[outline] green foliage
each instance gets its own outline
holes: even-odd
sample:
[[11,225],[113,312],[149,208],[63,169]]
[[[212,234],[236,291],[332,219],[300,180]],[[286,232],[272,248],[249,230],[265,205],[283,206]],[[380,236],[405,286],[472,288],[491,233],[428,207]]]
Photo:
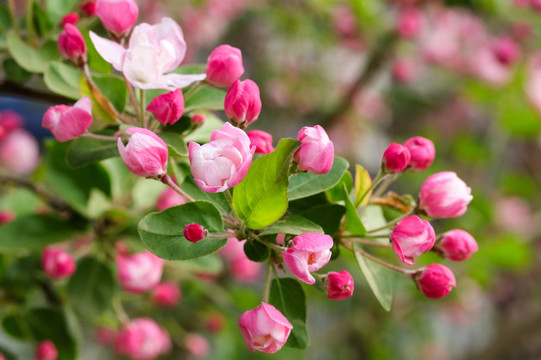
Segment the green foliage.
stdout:
[[230,214],[231,208],[224,194],[222,193],[209,193],[202,190],[195,184],[192,177],[188,177],[180,184],[180,188],[195,200],[202,201],[206,201],[211,203],[219,210],[221,214],[225,215]]
[[56,24],[60,23],[63,16],[71,11],[77,4],[79,0],[48,0],[44,3],[47,5],[45,9],[50,18],[51,23]]
[[257,241],[252,240],[244,242],[244,251],[246,255],[251,261],[258,262],[262,262],[266,260],[270,255],[270,248],[263,244]]
[[92,77],[94,82],[103,94],[113,105],[118,112],[121,113],[123,112],[126,104],[127,98],[127,89],[124,81],[119,78],[114,76],[100,75],[96,75]]
[[285,234],[298,235],[304,233],[311,232],[324,233],[323,229],[317,224],[311,221],[304,217],[297,215],[291,215],[277,221],[271,225],[262,229],[259,233],[260,235],[281,234]]
[[345,159],[335,156],[333,165],[330,171],[326,174],[320,175],[309,173],[303,173],[292,175],[289,181],[288,194],[289,200],[294,200],[304,198],[327,190],[332,188],[341,180],[349,165],[349,164]]
[[[69,167],[73,168],[77,168],[85,166],[101,160],[119,156],[117,142],[113,141],[100,140],[91,138],[79,137],[71,142],[67,150],[66,157],[66,161]],[[112,131],[105,134],[111,135]]]
[[303,289],[297,280],[289,278],[277,278],[272,281],[271,285],[269,302],[277,308],[288,320],[293,326],[291,333],[285,346],[295,348],[304,349],[308,346],[309,340],[306,328],[306,297]]
[[302,216],[321,226],[325,234],[332,236],[334,236],[338,230],[340,226],[341,221],[346,211],[346,207],[336,204],[322,205],[312,207],[298,214]]
[[7,44],[9,52],[17,63],[26,70],[33,73],[44,73],[47,69],[50,63],[60,59],[60,55],[57,49],[56,41],[48,41],[38,48],[34,48],[25,43],[20,37],[13,32],[12,32],[7,35]]
[[206,87],[202,87],[194,92],[193,94],[186,99],[184,111],[187,113],[190,112],[201,111],[218,110],[222,110],[224,105],[224,101],[226,93],[224,90]]
[[343,190],[343,194],[342,198],[345,203],[346,207],[346,217],[344,229],[352,235],[362,236],[365,235],[366,231],[365,227],[363,223],[360,218],[356,208],[353,204],[349,197],[349,194],[344,184]]
[[6,78],[11,81],[18,82],[23,82],[29,79],[32,75],[32,73],[27,71],[23,68],[12,58],[7,57],[3,62],[3,67]]
[[71,65],[69,65],[60,61],[54,61],[49,64],[44,74],[44,81],[46,85],[51,91],[71,99],[77,100],[80,98],[79,87],[79,83],[83,73],[77,68]]
[[372,184],[372,180],[368,171],[361,166],[361,165],[356,164],[355,183],[355,200],[354,205],[356,209],[360,206],[364,206],[368,203],[370,196],[372,192],[371,191],[367,192],[370,188]]
[[234,210],[238,217],[246,222],[247,226],[253,229],[260,229],[271,224],[279,219],[287,210],[288,200],[287,194],[289,169],[294,152],[298,147],[300,142],[290,139],[282,139],[274,152],[263,156],[252,163],[246,176],[242,182],[235,187],[233,198]]
[[195,223],[201,225],[211,233],[216,232],[223,232],[224,228],[221,215],[217,208],[210,203],[201,201],[194,202],[170,208],[158,213],[151,213],[140,220],[138,226],[138,231],[142,241],[151,252],[160,257],[167,260],[185,260],[192,259],[206,255],[215,252],[226,244],[227,240],[223,239],[206,238],[195,243],[188,241],[183,235],[183,231],[186,225]]
[[175,132],[171,131],[164,131],[159,134],[160,138],[168,145],[169,154],[170,156],[181,157],[181,156],[186,157],[188,154],[188,148],[185,141],[181,135]]

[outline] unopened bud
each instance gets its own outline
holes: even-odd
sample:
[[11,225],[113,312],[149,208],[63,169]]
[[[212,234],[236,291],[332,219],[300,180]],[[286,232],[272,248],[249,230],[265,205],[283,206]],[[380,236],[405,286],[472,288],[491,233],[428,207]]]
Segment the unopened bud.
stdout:
[[197,224],[187,224],[184,229],[183,234],[184,236],[187,240],[195,243],[203,239],[207,236],[208,233],[206,229],[204,229],[201,225]]

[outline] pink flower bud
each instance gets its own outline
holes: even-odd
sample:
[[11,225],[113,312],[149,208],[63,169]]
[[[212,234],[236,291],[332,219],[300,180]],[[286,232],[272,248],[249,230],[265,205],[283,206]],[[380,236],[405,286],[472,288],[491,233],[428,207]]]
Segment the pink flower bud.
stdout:
[[398,13],[397,26],[397,30],[400,35],[405,38],[412,38],[416,37],[419,33],[421,29],[421,14],[417,9],[413,8],[406,8]]
[[345,270],[338,272],[330,272],[327,276],[326,280],[327,298],[334,300],[343,300],[352,296],[354,289],[354,282],[352,277],[350,273]]
[[123,36],[135,25],[138,15],[139,9],[135,0],[97,0],[95,7],[95,11],[105,28],[112,33],[119,37]]
[[70,60],[78,64],[84,64],[86,61],[87,51],[85,42],[83,37],[80,31],[75,26],[69,23],[64,26],[64,30],[62,32],[59,36],[57,44],[59,51],[63,58]]
[[164,261],[148,251],[146,251],[130,255],[118,254],[116,260],[118,280],[123,289],[126,291],[134,293],[139,293],[147,291],[155,287],[159,282],[162,276]]
[[410,161],[410,153],[408,149],[404,146],[400,144],[396,143],[391,143],[383,153],[382,162],[382,169],[386,172],[391,173],[395,173],[404,171],[408,165]]
[[96,1],[87,1],[81,5],[81,11],[87,16],[94,16],[96,13]]
[[[66,105],[58,105],[50,107],[43,116],[42,127],[49,129],[56,139],[60,142],[65,142],[77,138],[88,130],[92,122],[92,104],[90,98],[84,96],[71,107]],[[66,27],[70,27],[69,23]]]
[[162,354],[169,352],[171,348],[171,340],[167,332],[162,328],[153,320],[149,318],[138,318],[133,320],[122,329],[116,337],[115,344],[115,350],[118,355],[124,355],[135,360],[151,360],[156,358]]
[[174,190],[170,188],[166,188],[161,194],[158,198],[157,202],[156,207],[158,211],[162,211],[171,207],[184,204],[186,203],[186,200]]
[[246,132],[249,138],[252,146],[255,146],[255,152],[261,154],[266,154],[270,153],[275,150],[272,144],[273,140],[272,135],[264,131],[260,130],[253,130]]
[[197,185],[203,190],[207,192],[222,192],[240,183],[245,176],[251,163],[256,148],[250,145],[250,140],[244,131],[231,125],[230,123],[226,123],[217,131],[213,131],[211,135],[210,142],[201,146],[194,142],[189,142],[189,156],[192,174]]
[[42,254],[42,267],[45,273],[49,276],[55,279],[65,278],[70,276],[74,273],[76,268],[74,259],[70,254],[65,251],[61,249],[56,248],[45,248]]
[[126,130],[125,133],[131,136],[127,145],[125,146],[119,137],[117,145],[123,162],[134,174],[145,177],[159,177],[166,174],[168,155],[168,148],[164,141],[153,132],[147,129],[137,127],[133,127]]
[[158,306],[171,307],[175,306],[179,303],[181,296],[181,290],[177,283],[171,282],[164,282],[159,284],[152,290],[152,303]]
[[324,174],[330,171],[332,167],[334,159],[334,145],[323,128],[316,124],[314,127],[304,127],[298,132],[297,139],[302,143],[294,155],[294,159],[300,170],[318,174]]
[[56,360],[58,356],[58,352],[56,347],[54,343],[48,340],[45,340],[40,343],[36,349],[35,354],[35,356],[36,360]]
[[419,202],[419,208],[425,212],[429,216],[435,218],[445,218],[458,217],[464,214],[467,210],[467,206],[473,198],[471,195],[471,190],[454,172],[447,171],[434,174],[430,176],[425,180],[420,189]]
[[333,245],[333,239],[329,235],[317,233],[304,233],[295,237],[291,241],[292,245],[286,251],[282,253],[283,259],[285,264],[293,274],[300,280],[311,285],[315,283],[315,279],[310,273],[318,270],[327,264],[331,256],[331,249]]
[[15,214],[13,211],[9,210],[0,210],[0,225],[11,222],[12,221],[15,219]]
[[402,262],[409,265],[414,264],[414,258],[431,250],[435,241],[435,233],[433,228],[427,220],[423,220],[416,216],[409,216],[399,221],[390,234],[390,239],[392,242],[393,249]]
[[0,113],[0,125],[6,132],[8,134],[13,131],[22,128],[24,125],[24,120],[21,115],[16,112],[9,110],[2,110]]
[[151,112],[160,123],[165,126],[174,124],[181,118],[184,108],[184,98],[181,89],[177,89],[168,93],[157,96],[150,102],[146,109],[147,111]]
[[79,16],[78,14],[74,12],[67,13],[62,19],[60,24],[63,28],[66,24],[70,24],[75,25],[79,20]]
[[195,243],[205,238],[208,234],[207,230],[202,227],[201,225],[197,224],[190,224],[186,225],[183,231],[183,235],[187,240]]
[[286,342],[293,327],[289,321],[282,315],[282,313],[273,306],[262,301],[261,305],[251,310],[244,312],[239,319],[239,326],[245,341],[247,345],[252,352],[256,350],[266,353],[275,353],[281,349]]
[[393,77],[397,82],[406,84],[412,81],[415,75],[415,64],[411,60],[403,58],[398,58],[394,63],[392,67],[392,73]]
[[520,47],[517,44],[512,38],[508,37],[500,37],[495,40],[493,47],[493,51],[494,55],[500,63],[505,65],[509,65],[513,63],[520,57],[521,53]]
[[226,95],[224,103],[224,109],[227,116],[234,123],[246,125],[256,120],[260,113],[262,105],[261,102],[259,89],[255,82],[248,79],[243,81],[238,80],[231,86]]
[[192,116],[191,121],[193,125],[197,127],[201,127],[204,123],[206,119],[206,118],[205,114],[196,114]]
[[456,281],[454,275],[450,269],[443,265],[439,264],[431,264],[416,274],[415,279],[417,285],[420,291],[427,297],[431,299],[440,299],[447,295],[452,289],[452,287],[456,287]]
[[458,229],[454,229],[443,234],[436,244],[436,248],[440,254],[441,253],[444,258],[454,261],[461,261],[470,258],[471,254],[478,251],[478,245],[474,238],[468,232]]
[[187,349],[191,356],[198,358],[204,357],[208,355],[210,351],[210,346],[206,338],[199,334],[195,333],[188,333],[185,338],[185,344]]
[[417,136],[409,139],[404,142],[404,146],[409,150],[411,156],[409,166],[411,170],[416,171],[424,170],[428,168],[432,163],[435,157],[435,149],[434,145],[432,141],[423,137]]
[[39,162],[39,147],[36,139],[28,132],[22,129],[18,129],[10,133],[0,143],[0,166],[2,166],[8,171],[17,175],[26,175],[32,172],[37,166]]
[[227,45],[221,45],[212,51],[208,58],[206,70],[207,80],[214,85],[220,87],[230,87],[236,81],[237,81],[244,72],[241,51],[237,48]]

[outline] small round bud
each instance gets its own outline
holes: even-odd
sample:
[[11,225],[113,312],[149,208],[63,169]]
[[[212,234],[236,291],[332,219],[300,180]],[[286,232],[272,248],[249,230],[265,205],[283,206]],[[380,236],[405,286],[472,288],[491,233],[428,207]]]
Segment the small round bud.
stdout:
[[352,277],[350,273],[345,270],[338,272],[330,272],[327,276],[326,280],[327,298],[334,300],[343,300],[353,295],[354,287],[354,282]]
[[238,80],[233,83],[226,95],[224,103],[224,109],[227,116],[233,123],[246,125],[256,120],[260,113],[262,105],[261,102],[259,89],[256,83],[248,79],[243,81]]
[[436,245],[436,250],[445,258],[454,261],[461,261],[470,258],[471,254],[478,251],[478,245],[474,238],[467,232],[459,229],[454,229],[442,234]]
[[37,360],[56,360],[58,357],[58,352],[56,347],[54,343],[49,340],[45,340],[40,343],[36,349],[35,355],[36,359]]
[[440,264],[431,264],[414,275],[414,279],[420,291],[427,297],[431,299],[439,299],[444,297],[451,291],[453,287],[456,287],[456,280],[451,270],[445,266]]
[[183,231],[183,235],[187,240],[195,243],[203,239],[208,235],[208,231],[198,224],[188,224]]
[[206,119],[206,118],[205,114],[194,114],[191,119],[191,121],[194,126],[201,127],[204,123]]
[[241,51],[237,48],[227,45],[221,45],[212,51],[208,58],[206,72],[208,81],[214,85],[220,87],[230,87],[244,72]]
[[410,161],[409,166],[411,170],[416,171],[424,170],[428,168],[432,163],[435,157],[435,149],[434,145],[432,141],[423,137],[417,136],[409,139],[404,142],[404,146],[409,150],[410,154]]
[[404,146],[400,144],[396,143],[391,143],[383,153],[382,162],[382,168],[384,172],[391,173],[395,173],[404,171],[408,165],[410,161],[410,153],[408,149]]

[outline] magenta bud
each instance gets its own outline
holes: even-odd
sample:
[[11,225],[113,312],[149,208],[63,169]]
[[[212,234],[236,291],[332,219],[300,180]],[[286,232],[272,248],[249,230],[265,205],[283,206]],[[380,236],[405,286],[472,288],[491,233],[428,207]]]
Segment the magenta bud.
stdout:
[[179,89],[158,96],[153,99],[146,108],[147,111],[151,112],[160,123],[165,126],[174,124],[181,118],[184,108],[184,99],[182,91]]
[[64,24],[64,29],[59,36],[57,44],[59,51],[63,58],[70,60],[78,64],[83,64],[86,62],[87,52],[86,45],[83,37],[80,31],[71,23]]
[[133,127],[126,130],[125,133],[132,136],[125,147],[120,137],[118,140],[117,146],[123,162],[134,174],[145,177],[159,177],[166,174],[168,155],[168,148],[164,141],[153,132],[147,129]]
[[96,16],[97,15],[106,29],[118,37],[124,36],[136,23],[139,11],[138,6],[135,0],[97,0],[95,7]]
[[427,220],[423,220],[416,216],[408,216],[398,222],[391,232],[390,237],[393,249],[402,262],[409,265],[414,264],[414,258],[423,254],[431,250],[435,241],[435,233],[433,228]]
[[11,222],[12,221],[15,219],[15,214],[13,211],[9,210],[0,210],[0,225]]
[[[90,98],[84,96],[71,107],[66,105],[58,105],[50,107],[43,116],[42,127],[49,129],[56,139],[60,142],[65,142],[77,138],[86,132],[92,123],[92,104]],[[65,27],[72,26],[69,24]]]
[[35,354],[35,356],[36,360],[56,360],[58,357],[58,352],[56,347],[54,343],[49,340],[45,340],[40,343],[36,349]]
[[466,231],[458,229],[454,229],[442,234],[436,245],[436,250],[445,258],[454,261],[461,261],[470,258],[471,254],[478,251],[478,245],[474,238]]
[[208,235],[208,231],[198,224],[190,224],[186,225],[183,231],[183,235],[187,240],[195,243],[203,239]]
[[354,291],[354,282],[352,277],[350,273],[345,270],[338,272],[331,272],[327,275],[326,280],[327,298],[334,300],[343,300],[352,296]]
[[324,174],[330,171],[332,167],[334,159],[334,145],[323,128],[319,125],[315,125],[314,127],[304,127],[297,133],[297,139],[302,143],[294,155],[294,160],[297,164],[298,168],[303,171],[307,171],[316,174]]
[[79,16],[78,14],[74,12],[70,12],[63,17],[60,23],[60,24],[63,28],[66,24],[70,24],[75,25],[79,20]]
[[272,135],[264,131],[260,130],[252,130],[247,132],[248,137],[250,140],[252,146],[255,146],[255,152],[261,154],[266,154],[270,153],[275,150],[272,144],[273,140]]
[[212,51],[208,58],[206,72],[208,81],[214,85],[220,87],[229,87],[236,81],[237,81],[244,72],[241,51],[237,48],[227,45],[221,45]]
[[238,80],[231,86],[226,95],[224,103],[224,109],[227,116],[231,122],[238,124],[248,124],[256,120],[260,113],[262,105],[261,102],[259,89],[256,83],[248,79],[243,81]]
[[413,8],[406,8],[398,13],[397,26],[397,30],[400,35],[405,38],[412,38],[416,37],[419,33],[421,29],[421,14],[417,9]]
[[178,284],[171,282],[162,282],[157,285],[152,291],[152,303],[157,306],[170,307],[176,306],[179,302],[181,297],[181,290]]
[[435,149],[434,145],[432,141],[423,137],[417,136],[409,139],[404,142],[404,146],[409,150],[411,156],[410,159],[409,168],[414,171],[418,171],[427,169],[432,163],[435,157]]
[[206,115],[204,114],[196,114],[192,116],[191,121],[194,126],[201,127],[204,123],[206,119]]
[[404,146],[400,144],[396,143],[391,143],[383,153],[382,162],[382,167],[383,171],[390,173],[396,173],[404,171],[408,165],[410,161],[410,153],[408,149]]
[[43,269],[46,274],[52,278],[56,279],[65,278],[70,276],[74,273],[76,269],[75,262],[74,258],[68,253],[62,249],[54,248],[47,248],[43,251],[41,260]]
[[94,16],[96,13],[96,1],[91,0],[93,1],[88,1],[82,4],[81,7],[81,11],[82,11],[84,15],[89,16],[87,17]]
[[425,296],[431,299],[439,299],[444,297],[451,291],[453,287],[456,287],[456,280],[451,270],[445,266],[440,264],[431,264],[417,273],[414,278],[419,289]]
[[493,51],[494,55],[498,60],[501,64],[508,65],[514,63],[520,56],[521,52],[520,48],[516,42],[512,38],[508,37],[500,37],[495,40],[493,47]]

